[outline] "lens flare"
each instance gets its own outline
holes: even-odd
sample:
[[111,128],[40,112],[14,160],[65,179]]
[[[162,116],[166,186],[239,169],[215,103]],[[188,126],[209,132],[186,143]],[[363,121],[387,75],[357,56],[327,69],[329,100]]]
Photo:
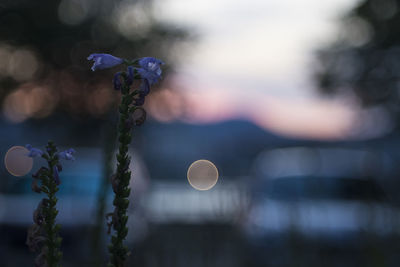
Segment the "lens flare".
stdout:
[[9,149],[6,154],[4,160],[5,166],[9,173],[15,176],[23,176],[27,174],[32,169],[33,163],[33,159],[26,155],[30,152],[25,147],[19,146],[14,146]]
[[198,160],[193,162],[188,169],[187,176],[190,185],[195,189],[203,191],[208,190],[214,187],[218,180],[219,175],[218,170],[215,165],[211,162],[207,160]]

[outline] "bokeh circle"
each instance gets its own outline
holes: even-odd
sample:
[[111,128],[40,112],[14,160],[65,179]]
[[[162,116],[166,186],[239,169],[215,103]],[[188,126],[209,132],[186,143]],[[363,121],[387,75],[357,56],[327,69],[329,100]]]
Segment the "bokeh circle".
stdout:
[[203,160],[198,160],[192,163],[188,169],[187,173],[187,177],[190,185],[194,188],[201,191],[208,190],[214,187],[218,181],[219,175],[218,170],[214,164],[210,161],[202,159]]
[[23,176],[30,172],[33,166],[33,160],[32,158],[27,156],[29,152],[29,150],[24,147],[20,146],[12,146],[7,152],[4,159],[4,163],[6,168],[8,172],[14,176]]

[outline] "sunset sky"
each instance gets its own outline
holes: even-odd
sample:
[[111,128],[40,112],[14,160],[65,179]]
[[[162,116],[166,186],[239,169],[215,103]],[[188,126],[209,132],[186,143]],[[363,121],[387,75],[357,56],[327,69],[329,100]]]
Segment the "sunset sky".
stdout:
[[[337,35],[340,18],[346,11],[356,4],[356,0],[303,0],[299,1],[283,0],[222,0],[218,1],[202,0],[160,0],[155,2],[155,14],[159,20],[187,27],[200,39],[184,50],[184,59],[178,70],[176,80],[184,91],[191,103],[189,122],[208,122],[236,118],[248,119],[270,131],[289,136],[323,139],[332,139],[353,137],[366,138],[380,135],[391,127],[382,110],[360,110],[355,98],[349,96],[332,99],[318,95],[312,80],[313,63],[315,50],[333,41]],[[365,129],[366,125],[371,125],[369,120],[377,118],[380,123],[374,123],[374,129]]]

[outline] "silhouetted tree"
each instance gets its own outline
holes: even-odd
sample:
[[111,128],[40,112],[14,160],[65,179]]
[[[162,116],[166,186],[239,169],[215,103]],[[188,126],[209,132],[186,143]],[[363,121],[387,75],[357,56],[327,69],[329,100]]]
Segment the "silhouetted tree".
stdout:
[[343,92],[349,90],[355,93],[359,98],[364,106],[371,106],[378,105],[387,109],[399,122],[400,108],[400,0],[365,0],[360,2],[348,13],[343,17],[340,34],[336,42],[317,52],[318,64],[316,74],[318,83],[318,87],[321,92],[330,94]]
[[[18,0],[16,1],[1,1],[0,6],[0,54],[2,61],[0,68],[0,105],[4,104],[4,100],[7,95],[22,84],[27,83],[45,84],[57,95],[55,99],[58,110],[91,115],[87,110],[88,104],[86,100],[92,92],[99,88],[98,84],[102,82],[111,87],[111,77],[115,70],[109,70],[107,75],[105,71],[98,73],[90,73],[90,63],[85,59],[89,54],[98,52],[109,53],[125,58],[134,58],[146,56],[151,56],[159,58],[166,62],[168,67],[173,67],[171,63],[176,61],[176,55],[171,52],[174,46],[187,39],[188,35],[186,30],[157,21],[152,6],[152,1],[140,0],[125,1],[121,0],[58,0],[30,1]],[[22,50],[30,52],[36,57],[37,62],[33,64],[22,52],[19,57],[14,53]],[[38,70],[33,75],[26,77],[20,73],[30,69],[29,63]]]

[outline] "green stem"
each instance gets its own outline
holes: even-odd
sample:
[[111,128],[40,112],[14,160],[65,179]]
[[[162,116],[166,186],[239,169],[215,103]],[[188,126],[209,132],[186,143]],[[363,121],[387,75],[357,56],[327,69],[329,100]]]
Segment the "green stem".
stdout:
[[117,156],[117,172],[113,182],[113,186],[115,194],[113,204],[115,208],[112,219],[113,228],[115,232],[111,239],[111,245],[108,247],[111,254],[109,265],[111,267],[123,267],[128,255],[128,249],[123,244],[128,232],[126,225],[128,219],[127,210],[129,203],[130,188],[129,187],[131,173],[129,169],[130,159],[128,155],[128,150],[131,139],[131,126],[128,122],[134,109],[130,108],[133,100],[133,95],[129,93],[129,86],[124,83],[122,90],[122,99],[119,108],[120,118],[119,116],[118,132],[119,150]]
[[47,204],[44,210],[45,222],[44,228],[46,232],[46,243],[47,251],[46,255],[48,267],[59,267],[58,263],[62,256],[62,254],[59,249],[61,244],[61,238],[58,234],[60,226],[55,224],[57,213],[58,215],[58,210],[56,209],[57,199],[55,195],[58,190],[58,188],[54,178],[53,168],[57,163],[49,159],[48,163],[49,169],[49,174],[46,178],[44,182],[44,186],[47,187]]

